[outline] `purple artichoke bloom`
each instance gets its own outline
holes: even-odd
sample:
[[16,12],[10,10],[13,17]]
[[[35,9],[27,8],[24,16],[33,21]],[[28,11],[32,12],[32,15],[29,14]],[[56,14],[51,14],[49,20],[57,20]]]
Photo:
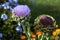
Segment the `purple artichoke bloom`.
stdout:
[[54,22],[52,18],[46,15],[44,17],[43,15],[40,19],[40,23],[44,26],[53,26]]
[[14,11],[15,14],[19,17],[24,17],[30,14],[30,8],[26,5],[19,5],[15,7],[13,11]]

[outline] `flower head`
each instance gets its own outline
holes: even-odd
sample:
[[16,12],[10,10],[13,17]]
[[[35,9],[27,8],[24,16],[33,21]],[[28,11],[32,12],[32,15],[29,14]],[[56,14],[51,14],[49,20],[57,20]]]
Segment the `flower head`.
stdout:
[[13,2],[18,3],[18,0],[13,0]]
[[53,20],[50,16],[46,15],[42,15],[40,18],[40,22],[41,24],[46,26],[51,25],[53,25],[54,21]]
[[17,3],[19,1],[17,0],[7,0],[11,3],[13,3],[13,2]]
[[60,33],[60,29],[57,29],[53,31],[52,35],[55,36],[59,33]]
[[1,19],[5,20],[9,18],[8,17],[5,13],[1,15]]
[[19,38],[21,38],[21,40],[23,40],[27,38],[25,35],[23,35]]
[[33,33],[31,33],[31,37],[34,38],[36,38],[36,35]]
[[23,17],[24,15],[24,17],[30,14],[30,8],[26,5],[19,5],[17,6],[13,9],[13,10],[15,14],[19,17]]
[[22,26],[17,25],[19,26],[16,27],[16,31],[19,32],[23,32],[23,30]]
[[41,34],[43,33],[39,30],[36,30],[36,34],[39,36],[43,35]]
[[43,26],[55,26],[56,23],[54,18],[48,15],[42,15],[38,17],[34,20],[38,22],[35,22]]
[[9,7],[9,2],[5,2],[7,3],[2,4],[2,7],[5,9],[9,9],[10,5]]
[[13,0],[8,0],[10,4],[11,2],[12,4]]

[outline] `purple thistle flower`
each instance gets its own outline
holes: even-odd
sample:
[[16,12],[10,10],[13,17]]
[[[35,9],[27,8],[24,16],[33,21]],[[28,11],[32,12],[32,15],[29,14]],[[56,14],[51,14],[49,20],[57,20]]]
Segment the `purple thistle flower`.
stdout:
[[40,18],[40,24],[42,24],[44,26],[53,26],[54,22],[52,18],[46,15],[45,15],[41,17]]
[[26,5],[19,5],[15,7],[13,11],[14,11],[15,14],[19,17],[25,16],[24,17],[30,14],[30,8]]

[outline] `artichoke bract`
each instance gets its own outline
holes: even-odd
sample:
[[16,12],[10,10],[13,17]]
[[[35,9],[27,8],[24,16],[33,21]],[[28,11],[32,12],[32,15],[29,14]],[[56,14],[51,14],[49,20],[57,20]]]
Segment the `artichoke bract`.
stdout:
[[15,14],[19,17],[24,17],[30,14],[30,8],[26,5],[19,5],[17,6],[13,9],[13,10]]

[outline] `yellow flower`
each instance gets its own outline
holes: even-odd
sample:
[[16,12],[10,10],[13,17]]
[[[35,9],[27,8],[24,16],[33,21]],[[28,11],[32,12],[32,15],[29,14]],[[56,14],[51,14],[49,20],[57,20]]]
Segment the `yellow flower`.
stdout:
[[56,32],[60,32],[60,29],[56,29]]
[[53,33],[53,36],[56,36],[56,31],[53,31],[52,35]]
[[55,29],[57,30],[53,31],[52,35],[53,33],[53,36],[56,36],[58,32],[59,33],[60,33],[60,29]]

